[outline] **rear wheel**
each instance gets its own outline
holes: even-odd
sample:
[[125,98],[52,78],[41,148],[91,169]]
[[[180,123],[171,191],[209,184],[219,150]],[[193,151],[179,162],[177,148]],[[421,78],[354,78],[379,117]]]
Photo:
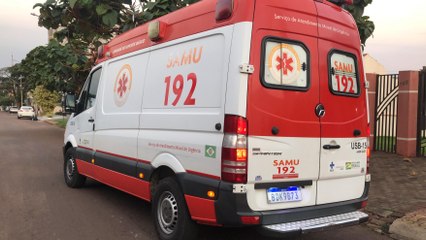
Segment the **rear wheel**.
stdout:
[[179,186],[174,177],[167,177],[159,182],[153,197],[152,213],[155,220],[155,226],[160,239],[165,240],[185,240],[196,239],[198,234],[198,226],[191,218],[183,195]]
[[80,174],[79,174],[76,163],[75,156],[75,152],[74,148],[69,148],[66,152],[64,158],[64,168],[63,166],[65,182],[69,187],[74,188],[79,188],[83,186],[85,182],[86,178],[86,177]]

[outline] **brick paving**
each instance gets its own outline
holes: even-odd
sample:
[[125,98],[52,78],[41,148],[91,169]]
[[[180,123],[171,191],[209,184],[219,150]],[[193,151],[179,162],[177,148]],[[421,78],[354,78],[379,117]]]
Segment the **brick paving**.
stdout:
[[366,210],[370,215],[370,219],[367,225],[378,232],[385,233],[389,233],[389,227],[395,219],[403,217],[407,213],[426,208],[426,158],[406,158],[393,154],[378,152],[373,152],[370,162],[370,171],[372,178],[370,188],[368,205]]

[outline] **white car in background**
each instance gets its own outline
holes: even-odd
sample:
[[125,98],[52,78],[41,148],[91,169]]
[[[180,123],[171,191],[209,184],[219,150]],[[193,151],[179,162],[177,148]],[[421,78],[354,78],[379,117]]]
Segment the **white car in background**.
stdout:
[[18,110],[17,114],[17,118],[20,119],[24,117],[27,117],[33,119],[35,118],[35,114],[34,109],[30,106],[23,106]]
[[17,113],[19,109],[19,108],[15,106],[11,106],[9,109],[9,113],[13,114],[11,113]]

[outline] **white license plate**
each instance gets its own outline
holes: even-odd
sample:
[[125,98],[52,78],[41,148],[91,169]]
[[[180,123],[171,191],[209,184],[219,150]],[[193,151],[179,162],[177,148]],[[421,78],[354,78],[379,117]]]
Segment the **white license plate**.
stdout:
[[289,187],[287,188],[271,188],[267,189],[267,197],[268,203],[276,203],[291,202],[302,201],[302,196],[301,191],[299,187]]

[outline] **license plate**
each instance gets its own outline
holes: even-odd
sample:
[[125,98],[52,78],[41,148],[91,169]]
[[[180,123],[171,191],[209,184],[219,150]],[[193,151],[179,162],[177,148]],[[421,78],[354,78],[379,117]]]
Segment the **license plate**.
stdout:
[[267,189],[267,197],[268,203],[274,203],[293,202],[302,201],[302,195],[299,187],[290,187],[286,188],[271,188]]

